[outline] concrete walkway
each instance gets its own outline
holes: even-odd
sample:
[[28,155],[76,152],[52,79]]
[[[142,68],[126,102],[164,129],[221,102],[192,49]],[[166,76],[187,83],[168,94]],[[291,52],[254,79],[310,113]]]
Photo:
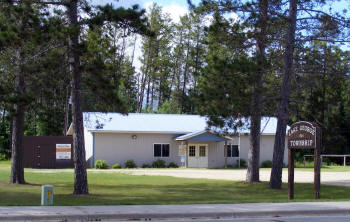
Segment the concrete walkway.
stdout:
[[0,207],[0,221],[27,220],[51,220],[70,221],[74,220],[87,221],[97,221],[105,219],[124,220],[138,220],[188,218],[236,218],[259,217],[299,216],[311,216],[350,215],[350,202],[314,202],[296,203],[265,203],[243,204],[209,204],[197,205],[158,205],[100,206],[68,206],[46,207]]

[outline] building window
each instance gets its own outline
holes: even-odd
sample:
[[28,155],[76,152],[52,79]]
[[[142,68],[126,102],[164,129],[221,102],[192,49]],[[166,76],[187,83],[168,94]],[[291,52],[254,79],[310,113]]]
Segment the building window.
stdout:
[[189,156],[193,157],[197,155],[195,155],[196,151],[196,147],[194,146],[189,146]]
[[227,157],[239,157],[239,152],[238,145],[227,145]]
[[169,157],[170,149],[170,145],[168,144],[154,144],[154,157]]
[[204,146],[200,146],[199,149],[199,156],[201,157],[205,157],[206,155],[206,147]]

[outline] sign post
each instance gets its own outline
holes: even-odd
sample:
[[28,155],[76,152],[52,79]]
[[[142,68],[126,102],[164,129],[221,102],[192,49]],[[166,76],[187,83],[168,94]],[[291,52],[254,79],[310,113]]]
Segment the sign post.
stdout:
[[293,124],[292,125],[288,132],[288,199],[290,200],[294,199],[294,154],[296,149],[314,149],[314,199],[320,199],[320,161],[321,139],[321,131],[319,127],[315,124],[309,122],[301,121]]

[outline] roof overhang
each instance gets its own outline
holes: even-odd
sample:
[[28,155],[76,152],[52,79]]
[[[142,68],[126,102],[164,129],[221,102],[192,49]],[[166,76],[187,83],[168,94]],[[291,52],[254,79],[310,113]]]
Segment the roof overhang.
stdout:
[[223,141],[234,140],[230,137],[217,135],[215,132],[208,130],[203,130],[205,131],[201,131],[185,134],[174,139],[177,141],[198,141],[219,142]]

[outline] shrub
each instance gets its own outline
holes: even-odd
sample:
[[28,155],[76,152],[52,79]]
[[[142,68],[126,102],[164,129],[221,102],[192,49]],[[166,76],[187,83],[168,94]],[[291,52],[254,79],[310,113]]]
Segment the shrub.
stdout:
[[109,167],[105,160],[97,160],[95,163],[95,168],[98,169],[108,169]]
[[168,165],[168,168],[178,168],[178,165],[176,163],[172,162],[171,161]]
[[230,169],[234,168],[234,166],[229,164],[226,166],[229,170]]
[[137,166],[133,160],[127,160],[125,163],[125,168],[137,168]]
[[[242,159],[241,157],[240,162],[240,167],[245,168],[247,167],[247,163],[246,163],[245,159]],[[239,165],[239,160],[237,160],[237,168]]]
[[0,154],[0,161],[7,160],[6,155],[1,153]]
[[113,165],[112,168],[113,169],[121,169],[121,165],[118,163],[117,163]]
[[158,159],[152,163],[152,167],[155,168],[165,168],[166,167],[165,162],[165,161],[161,159]]
[[271,168],[272,166],[272,161],[270,160],[266,160],[262,162],[261,167],[262,168]]
[[144,164],[143,163],[142,168],[150,168],[152,167],[148,164]]

